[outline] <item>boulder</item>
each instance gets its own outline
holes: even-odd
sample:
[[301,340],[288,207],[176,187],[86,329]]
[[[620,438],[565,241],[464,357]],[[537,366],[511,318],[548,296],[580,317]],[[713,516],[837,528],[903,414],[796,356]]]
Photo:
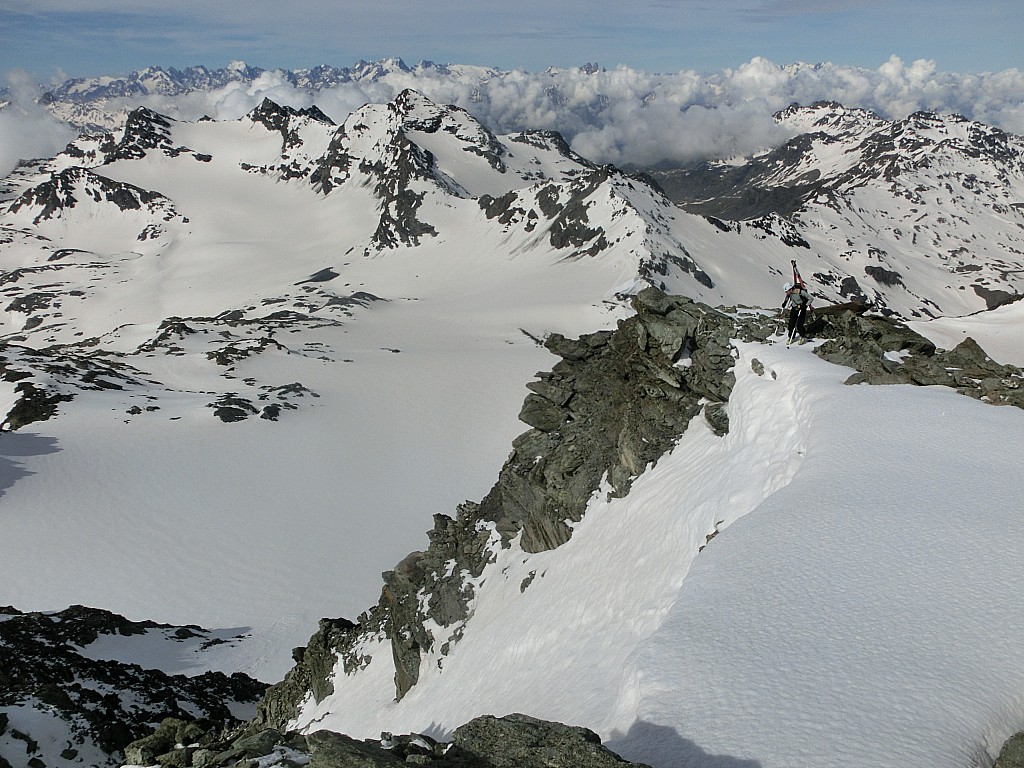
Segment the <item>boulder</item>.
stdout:
[[992,768],[1024,768],[1024,732],[1019,732],[1010,738],[1003,746],[996,760],[993,764]]
[[485,716],[477,718],[460,727],[454,732],[451,745],[445,753],[444,764],[453,768],[477,768],[482,765],[491,768],[621,768],[632,765],[602,745],[599,736],[589,729],[542,720],[521,714],[511,714],[504,717]]
[[309,768],[391,768],[404,765],[404,761],[378,744],[356,740],[350,737],[328,731],[318,731],[306,736],[311,754]]

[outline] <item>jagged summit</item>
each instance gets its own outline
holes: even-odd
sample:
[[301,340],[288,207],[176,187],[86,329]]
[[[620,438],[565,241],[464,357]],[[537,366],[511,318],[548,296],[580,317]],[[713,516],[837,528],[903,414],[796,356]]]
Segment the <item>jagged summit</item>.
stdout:
[[17,218],[30,216],[32,225],[39,225],[51,220],[66,219],[71,211],[83,203],[90,208],[90,212],[78,211],[86,220],[101,214],[103,208],[110,208],[109,219],[122,219],[116,214],[132,211],[139,212],[153,219],[138,233],[138,241],[158,236],[161,230],[158,222],[167,222],[180,217],[169,199],[158,193],[125,183],[113,181],[86,168],[68,168],[56,174],[49,180],[23,194],[9,206],[8,212]]
[[267,97],[260,105],[248,113],[247,117],[253,121],[262,123],[272,130],[280,130],[282,123],[293,117],[306,117],[333,127],[334,121],[315,105],[298,109],[287,106],[279,105]]
[[793,243],[801,242],[824,259],[813,278],[849,299],[873,301],[889,311],[927,317],[945,313],[962,314],[993,307],[1022,293],[1009,271],[1024,258],[1024,205],[1024,139],[954,114],[915,113],[902,120],[884,120],[871,113],[826,101],[806,107],[790,106],[776,118],[798,134],[783,145],[730,165],[710,164],[691,170],[652,174],[671,197],[688,211],[777,230],[770,217],[784,217]]

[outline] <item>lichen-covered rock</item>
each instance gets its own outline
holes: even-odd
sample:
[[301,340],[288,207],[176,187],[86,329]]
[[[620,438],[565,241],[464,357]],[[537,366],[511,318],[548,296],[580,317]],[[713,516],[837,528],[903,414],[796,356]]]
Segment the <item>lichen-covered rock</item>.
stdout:
[[1019,732],[1005,742],[996,760],[993,764],[992,768],[1024,768],[1024,732]]
[[597,734],[588,729],[537,719],[523,714],[513,714],[500,718],[489,716],[479,717],[460,727],[454,732],[451,745],[445,753],[444,765],[454,768],[467,768],[481,766],[492,768],[621,768],[640,764],[629,763],[603,746]]

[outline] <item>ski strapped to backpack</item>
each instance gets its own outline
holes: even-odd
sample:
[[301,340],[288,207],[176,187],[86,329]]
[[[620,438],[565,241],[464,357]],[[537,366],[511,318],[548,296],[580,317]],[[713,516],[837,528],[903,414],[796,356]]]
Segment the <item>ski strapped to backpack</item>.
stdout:
[[791,260],[793,275],[792,282],[794,286],[797,286],[802,289],[806,289],[806,283],[800,275],[797,265],[796,260]]

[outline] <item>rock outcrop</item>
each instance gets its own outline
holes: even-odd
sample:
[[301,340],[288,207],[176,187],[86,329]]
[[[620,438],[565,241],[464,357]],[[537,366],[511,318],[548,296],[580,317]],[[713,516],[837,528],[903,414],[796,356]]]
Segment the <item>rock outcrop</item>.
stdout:
[[[473,583],[499,548],[515,539],[526,552],[554,549],[570,539],[572,522],[581,520],[590,497],[606,483],[613,496],[626,495],[634,478],[658,460],[703,409],[710,427],[721,435],[728,431],[728,418],[722,406],[734,385],[732,339],[736,334],[735,319],[729,314],[649,288],[634,297],[635,315],[621,322],[616,332],[605,331],[573,339],[553,334],[545,344],[561,360],[532,384],[519,418],[532,427],[513,442],[513,450],[491,492],[481,501],[461,504],[455,517],[436,514],[426,550],[412,553],[385,575],[380,602],[359,618],[359,627],[338,630],[338,624],[323,625],[306,650],[293,671],[262,701],[258,723],[283,729],[307,691],[320,701],[326,694],[330,669],[318,654],[325,641],[349,674],[363,664],[354,651],[357,635],[383,633],[390,639],[395,667],[396,697],[401,698],[417,682],[422,653],[436,647],[443,655],[459,640],[473,594]],[[438,638],[424,627],[438,624],[446,634]]]
[[[188,738],[206,731],[216,732],[240,724],[236,712],[251,711],[267,686],[241,673],[229,676],[214,671],[196,676],[175,675],[125,662],[95,658],[89,647],[105,637],[152,635],[153,642],[211,644],[223,642],[198,626],[176,627],[149,622],[133,622],[110,612],[74,605],[57,613],[23,613],[10,607],[0,608],[0,765],[29,765],[38,768],[78,764],[103,755],[102,765],[117,765],[123,750],[131,741],[150,736],[154,724],[168,717],[193,722]],[[15,712],[21,722],[39,722],[42,734],[9,725]],[[53,733],[64,732],[62,749],[52,754]]]
[[164,720],[155,733],[128,746],[125,754],[132,765],[159,765],[165,768],[219,768],[256,761],[263,767],[308,765],[312,768],[389,768],[408,764],[432,766],[436,768],[627,768],[641,764],[627,762],[602,745],[599,737],[590,730],[537,719],[521,714],[512,714],[504,717],[485,716],[477,718],[456,729],[448,742],[440,742],[423,734],[393,735],[385,732],[379,739],[358,740],[342,734],[324,730],[303,734],[266,729],[243,736],[213,739],[192,724],[173,719]]
[[1019,732],[1005,742],[996,760],[993,764],[993,768],[1024,768],[1024,732]]
[[[385,575],[380,602],[353,622],[326,618],[306,646],[293,651],[297,666],[261,700],[254,719],[232,731],[223,730],[228,717],[222,697],[252,695],[254,682],[206,675],[196,683],[143,670],[128,678],[114,662],[75,661],[119,691],[135,691],[138,675],[146,676],[145,689],[154,704],[143,712],[119,712],[117,702],[103,700],[103,713],[93,705],[90,692],[59,671],[71,665],[60,654],[76,654],[69,644],[86,645],[100,632],[142,632],[129,622],[80,621],[78,608],[57,620],[7,611],[14,617],[0,623],[0,640],[22,635],[16,660],[0,662],[5,697],[21,696],[107,724],[115,730],[98,738],[111,755],[124,746],[131,762],[172,766],[217,766],[259,758],[264,766],[309,761],[309,765],[388,765],[403,761],[444,765],[540,765],[540,753],[548,765],[602,765],[618,761],[588,732],[517,716],[478,719],[459,729],[442,749],[421,735],[368,743],[325,732],[303,735],[286,733],[304,701],[330,696],[338,666],[351,675],[365,665],[359,642],[370,635],[391,640],[397,699],[417,683],[422,656],[429,650],[447,654],[469,621],[476,580],[499,549],[515,543],[529,553],[552,549],[568,541],[594,494],[627,495],[635,478],[657,462],[698,416],[719,436],[729,432],[727,404],[734,385],[735,340],[777,344],[781,321],[772,313],[754,309],[715,309],[650,288],[633,297],[634,314],[615,329],[571,339],[554,334],[544,344],[560,361],[530,384],[520,417],[531,428],[518,437],[493,489],[480,501],[461,504],[454,517],[436,514],[426,549],[412,553]],[[899,321],[867,312],[867,307],[855,304],[818,309],[809,327],[819,341],[813,352],[824,359],[852,369],[847,384],[943,385],[986,402],[1024,407],[1024,376],[1020,369],[993,361],[972,339],[944,352]],[[207,712],[205,721],[191,722],[183,705],[157,706],[169,696]],[[156,731],[128,745],[155,722],[167,717]],[[49,637],[56,626],[68,636]]]
[[896,319],[870,315],[848,309],[838,314],[821,313],[811,326],[815,333],[828,339],[814,351],[820,358],[858,371],[847,379],[847,384],[907,384],[950,387],[962,394],[997,405],[1011,405],[1024,408],[1024,381],[1020,368],[995,362],[970,336],[951,350],[940,350],[931,342]]

